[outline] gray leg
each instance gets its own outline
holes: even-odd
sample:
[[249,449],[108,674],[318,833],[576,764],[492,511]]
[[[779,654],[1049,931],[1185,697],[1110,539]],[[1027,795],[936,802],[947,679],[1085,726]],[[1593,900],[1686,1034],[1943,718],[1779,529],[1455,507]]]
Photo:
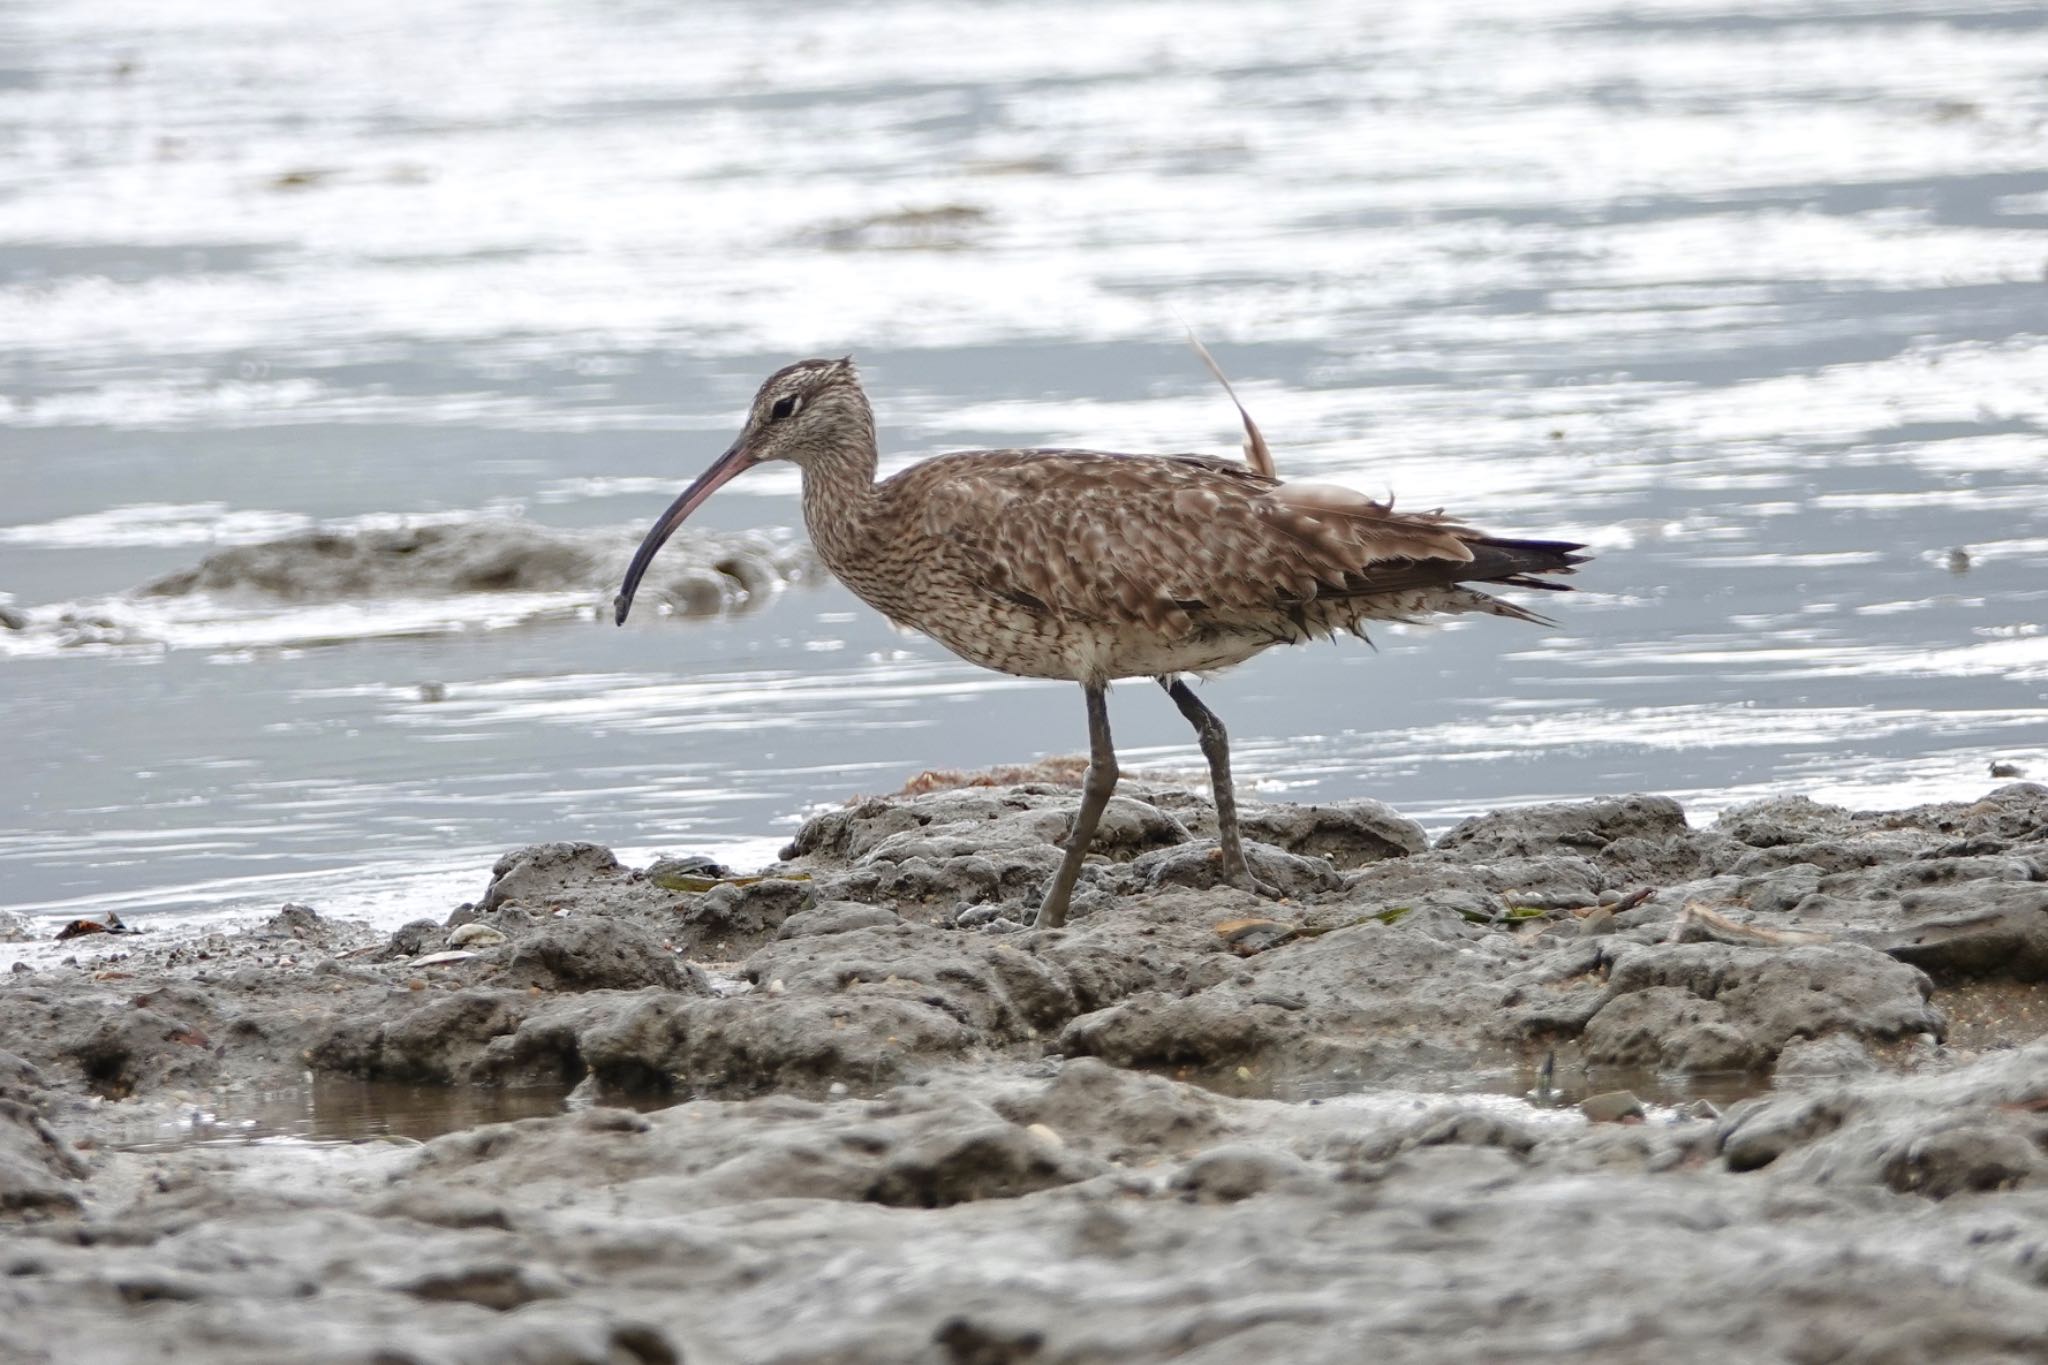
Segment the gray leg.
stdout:
[[1217,814],[1223,875],[1231,884],[1260,895],[1275,897],[1278,891],[1259,881],[1251,872],[1244,854],[1231,774],[1227,732],[1222,721],[1196,695],[1179,676],[1157,678],[1182,713],[1194,727],[1211,774],[1214,802]]
[[1066,847],[1065,857],[1038,912],[1034,927],[1045,929],[1062,927],[1066,920],[1070,897],[1103,811],[1120,777],[1108,723],[1105,684],[1083,684],[1087,707],[1091,753],[1081,801]]

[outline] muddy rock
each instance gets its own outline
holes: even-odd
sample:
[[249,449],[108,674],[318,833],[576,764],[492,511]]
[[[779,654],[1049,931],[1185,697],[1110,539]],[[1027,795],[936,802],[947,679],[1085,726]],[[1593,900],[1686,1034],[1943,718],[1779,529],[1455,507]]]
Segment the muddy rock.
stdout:
[[1587,1060],[1595,1064],[1701,1073],[1745,1071],[1759,1067],[1766,1060],[1759,1044],[1722,1002],[1673,987],[1652,986],[1610,1000],[1588,1023],[1581,1037]]
[[390,961],[414,958],[433,952],[443,946],[446,933],[444,926],[432,920],[421,919],[408,922],[392,933],[378,956],[381,960]]
[[[1221,851],[1216,845],[1204,843],[1159,850],[1134,859],[1129,868],[1130,877],[1146,890],[1176,887],[1231,889],[1222,874]],[[1338,888],[1343,881],[1328,860],[1318,857],[1303,857],[1248,839],[1243,846],[1252,874],[1287,898],[1297,898]]]
[[[809,820],[783,854],[792,867],[815,870],[829,897],[916,906],[929,915],[944,906],[1005,904],[1012,919],[1025,922],[1057,867],[1078,795],[1064,788],[1027,784],[1006,790],[946,789],[903,799],[870,801]],[[1106,809],[1074,902],[1073,919],[1082,919],[1120,898],[1169,888],[1221,888],[1220,857],[1212,838],[1197,838],[1194,831],[1214,832],[1213,810],[1206,801],[1180,789],[1128,782]],[[1288,896],[1302,897],[1336,889],[1340,882],[1332,864],[1354,867],[1418,850],[1426,845],[1419,829],[1376,802],[1362,801],[1315,807],[1247,807],[1247,855],[1256,875]]]
[[[585,1361],[1058,1359],[1185,1360],[1197,1340],[1214,1359],[1352,1360],[1365,1339],[1395,1362],[1521,1360],[1531,1340],[1570,1340],[1573,1359],[1615,1365],[1645,1358],[1859,1358],[1876,1342],[1900,1359],[2026,1360],[2048,1319],[2037,1263],[2048,1229],[2036,1192],[2041,1157],[2021,1151],[2047,1066],[2037,1050],[1921,1078],[1878,1077],[1758,1103],[1724,1120],[1589,1126],[1574,1115],[1511,1117],[1477,1098],[1354,1095],[1316,1106],[1229,1098],[1083,1061],[1041,1077],[981,1066],[948,1068],[870,1099],[695,1101],[643,1116],[610,1108],[470,1129],[410,1150],[373,1144],[337,1153],[338,1177],[302,1176],[288,1201],[264,1194],[265,1168],[202,1151],[108,1155],[108,1197],[88,1214],[90,1234],[48,1239],[0,1227],[9,1313],[0,1316],[0,1349],[27,1360],[91,1331],[136,1345],[129,1358],[206,1350],[214,1357]],[[1829,1116],[1795,1123],[1766,1170],[1742,1169],[1733,1153],[1776,1105]],[[1529,1246],[1573,1267],[1575,1301],[1527,1292]],[[1586,1302],[1627,1302],[1641,1309],[1614,1319],[1587,1314]],[[1434,1288],[1421,1300],[1387,1291],[1420,1273]]]
[[990,1041],[1014,1041],[1057,1025],[1076,1011],[1073,987],[1055,967],[1003,940],[948,932],[918,925],[902,923],[849,930],[838,934],[801,936],[770,945],[746,960],[746,979],[781,994],[894,999],[935,1011],[968,1026]]
[[[1244,838],[1299,856],[1321,859],[1343,871],[1427,850],[1430,841],[1421,826],[1378,800],[1358,799],[1308,806],[1240,800],[1240,823]],[[1215,809],[1207,797],[1187,789],[1138,781],[1121,784],[1120,791],[1126,796],[1145,802],[1176,821],[1190,836],[1212,841],[1216,836]]]
[[1171,1183],[1172,1190],[1191,1202],[1231,1204],[1289,1185],[1308,1186],[1319,1183],[1312,1179],[1308,1165],[1290,1153],[1252,1145],[1216,1147],[1206,1151],[1182,1166]]
[[610,995],[551,1001],[524,991],[472,987],[389,1007],[378,1015],[330,1018],[324,1032],[305,1052],[306,1063],[315,1073],[419,1085],[573,1085],[589,1073],[579,1045],[579,1026],[590,1027],[594,1014],[610,1005],[601,1018],[626,1008],[629,1002]]
[[1112,1162],[1129,1162],[1150,1155],[1185,1151],[1216,1137],[1228,1126],[1222,1106],[1208,1093],[1155,1076],[1119,1072],[1094,1057],[1068,1060],[1044,1088],[1021,1087],[995,1101],[996,1109],[1016,1124],[1042,1127],[1082,1150],[1094,1150]]
[[[627,922],[578,917],[555,922],[515,942],[507,951],[502,983],[511,986],[531,986],[557,991],[629,990],[652,986],[678,991],[691,984],[689,972],[675,960],[673,953],[647,931]],[[694,985],[698,993],[709,993],[700,978]]]
[[[1330,808],[1261,807],[1254,854],[1300,874],[1281,904],[1153,869],[1210,860],[1214,813],[1191,791],[1134,784],[1064,930],[1028,926],[1078,795],[1035,783],[864,802],[808,821],[776,876],[697,890],[700,868],[667,889],[593,845],[537,845],[501,859],[485,901],[416,928],[417,951],[380,961],[378,937],[334,915],[286,911],[240,932],[75,944],[79,960],[1,982],[0,1125],[0,1197],[43,1223],[0,1209],[0,1356],[44,1360],[79,1338],[131,1344],[130,1358],[512,1360],[1354,1359],[1363,1340],[1396,1362],[1520,1360],[1534,1343],[1596,1365],[1660,1358],[2023,1361],[2048,1331],[2047,1060],[2030,950],[2048,792],[2018,783],[1976,801],[1870,813],[1781,799],[1738,808],[1703,830],[1656,797],[1574,803],[1481,818],[1428,849],[1393,834],[1384,851]],[[245,1088],[301,1083],[306,1073],[430,1086],[571,1088],[576,1112],[463,1129],[418,1148],[137,1145],[190,1107],[232,1113]],[[1549,1057],[1564,1094],[1587,1067],[1735,1073],[1757,1095],[1720,1114],[1643,1087],[1590,1110],[1525,1104],[1526,1070]],[[1571,1267],[1571,1294],[1530,1293],[1528,1247]],[[1501,1092],[1444,1093],[1448,1076]],[[458,925],[465,955],[435,962]]]
[[[1056,870],[1078,798],[1076,793],[1038,783],[1000,791],[984,789],[940,790],[901,800],[874,800],[808,820],[782,855],[790,866],[826,873],[831,897],[915,903],[923,907],[1035,898]],[[1093,845],[1092,872],[1099,877],[1106,865],[1123,864],[1151,850],[1186,844],[1190,837],[1185,825],[1150,802],[1125,792],[1110,799]]]
[[1437,908],[1482,922],[1500,919],[1511,909],[1541,903],[1592,904],[1610,880],[1604,870],[1588,859],[1572,853],[1544,858],[1506,857],[1482,863],[1466,863],[1435,853],[1378,863],[1344,877],[1345,894],[1312,918],[1329,927],[1373,917],[1395,917],[1419,909]]
[[788,939],[814,935],[840,934],[859,929],[891,926],[901,922],[899,915],[883,906],[834,901],[826,903],[790,916],[781,922],[776,934],[777,939]]
[[990,1040],[974,1023],[945,1009],[946,997],[917,998],[897,984],[878,990],[854,989],[838,997],[822,993],[768,994],[711,1001],[692,1007],[676,1021],[683,1048],[664,1057],[630,1054],[612,1059],[614,1064],[656,1067],[681,1092],[714,1095],[752,1096],[783,1090],[817,1094],[833,1083],[866,1088],[885,1085],[932,1064],[968,1056]]
[[1001,1121],[970,1126],[951,1127],[915,1142],[894,1154],[864,1193],[866,1201],[895,1207],[940,1208],[984,1198],[1011,1198],[1072,1183],[1096,1172],[1097,1164],[1068,1152],[1055,1136]]
[[1405,1068],[1461,1066],[1495,1044],[1504,960],[1470,951],[1487,932],[1453,915],[1416,914],[1393,925],[1371,922],[1282,945],[1243,962],[1221,957],[1212,972],[1184,979],[1186,994],[1155,987],[1070,1021],[1059,1037],[1061,1052],[1099,1057],[1121,1066],[1283,1067],[1367,1082]]
[[1534,805],[1473,817],[1459,823],[1437,840],[1436,847],[1476,861],[1504,856],[1538,856],[1561,852],[1594,853],[1625,838],[1658,841],[1685,833],[1688,827],[1682,807],[1669,797],[1633,795],[1612,800]]
[[1945,982],[1986,978],[2033,982],[2048,980],[2048,885],[1981,885],[1962,890],[1918,893],[1902,898],[1899,908],[1911,927],[1881,939],[1878,945],[1891,956]]
[[493,865],[490,882],[478,906],[483,910],[493,910],[509,903],[519,903],[531,909],[545,909],[573,894],[586,899],[596,884],[618,882],[625,872],[609,849],[592,843],[562,842],[529,846],[506,853]]
[[816,889],[809,881],[770,877],[744,885],[718,885],[688,901],[679,913],[677,936],[695,954],[725,958],[739,957],[778,936],[791,918],[800,915],[816,903]]
[[1077,804],[1077,795],[1056,796],[1050,788],[1018,788],[1007,791],[953,790],[934,792],[905,800],[871,799],[843,809],[825,812],[805,821],[782,854],[784,860],[806,866],[816,863],[858,866],[887,844],[895,858],[919,849],[918,840],[953,839],[951,850],[984,855],[996,847],[1057,841],[1070,817],[1060,809]]
[[1774,1079],[1781,1084],[1815,1078],[1831,1078],[1865,1074],[1879,1070],[1879,1063],[1864,1044],[1844,1034],[1832,1033],[1819,1038],[1793,1040],[1780,1051],[1773,1070]]
[[1904,1078],[1855,1079],[1766,1096],[1737,1106],[1721,1122],[1717,1138],[1730,1169],[1751,1170],[1768,1165],[1782,1179],[1822,1185],[1865,1184],[1938,1199],[1965,1192],[2048,1185],[2048,1042],[2037,1042],[1956,1072]]
[[[303,532],[265,543],[217,550],[192,568],[159,578],[134,590],[141,597],[185,596],[197,593],[252,595],[297,602],[400,598],[488,592],[549,593],[588,592],[595,606],[605,607],[639,538],[638,529],[568,530],[508,519],[483,519],[472,522]],[[803,578],[815,571],[808,548],[760,534],[725,534],[697,531],[677,537],[650,571],[640,591],[641,602],[663,604],[686,616],[709,615],[762,600],[778,582]]]
[[[207,994],[187,988],[125,996],[75,991],[40,982],[12,988],[0,1002],[9,1025],[0,1034],[28,1062],[41,1069],[51,1082],[74,1080],[82,1091],[117,1098],[172,1086],[203,1083],[216,1073],[216,1044],[211,1036],[220,1018]],[[51,981],[51,973],[37,973],[37,977]]]
[[1580,1112],[1592,1123],[1619,1123],[1643,1120],[1645,1115],[1641,1102],[1633,1093],[1625,1090],[1614,1090],[1589,1096],[1579,1104]]
[[1613,948],[1607,998],[1585,1026],[1583,1041],[1589,1062],[1690,1072],[1747,1070],[1767,1066],[1791,1041],[1831,1035],[1880,1043],[1945,1031],[1945,1019],[1928,1002],[1933,986],[1925,975],[1860,945],[1803,945],[1780,949],[1741,947],[1715,943],[1641,947],[1623,943]]
[[13,1053],[0,1052],[0,1219],[31,1218],[76,1212],[82,1204],[77,1181],[87,1174],[86,1164],[48,1122],[48,1106],[54,1097],[39,1070]]
[[288,902],[263,927],[263,931],[273,936],[316,945],[330,944],[335,937],[331,929],[312,907]]
[[722,881],[699,890],[677,889],[718,868],[695,861],[662,860],[642,872],[622,867],[609,849],[590,843],[553,843],[513,850],[499,859],[484,895],[469,916],[516,938],[540,918],[559,912],[637,925],[685,955],[720,961],[736,958],[774,938],[784,920],[816,902],[817,890],[804,875]]
[[1242,812],[1241,821],[1246,836],[1298,855],[1326,859],[1342,871],[1378,861],[1421,853],[1429,848],[1429,839],[1419,824],[1377,800],[1359,799],[1312,806],[1250,805]]
[[[1109,1168],[1104,1162],[1071,1150],[1056,1134],[1010,1121],[984,1100],[920,1087],[898,1090],[876,1100],[837,1105],[786,1098],[736,1103],[702,1102],[643,1118],[617,1111],[588,1111],[576,1120],[583,1162],[617,1183],[661,1184],[660,1207],[681,1210],[780,1198],[824,1199],[912,1208],[939,1208],[981,1200],[1012,1198],[1090,1178]],[[450,1136],[429,1145],[414,1184],[455,1192],[516,1188],[569,1190],[584,1184],[587,1174],[559,1168],[563,1126],[555,1120],[526,1120]]]

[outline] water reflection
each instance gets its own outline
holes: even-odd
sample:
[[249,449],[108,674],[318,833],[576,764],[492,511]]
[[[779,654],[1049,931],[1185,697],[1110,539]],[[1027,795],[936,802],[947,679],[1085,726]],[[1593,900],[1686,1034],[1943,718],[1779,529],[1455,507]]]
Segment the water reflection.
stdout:
[[1402,1073],[1396,1085],[1322,1073],[1256,1071],[1241,1067],[1213,1071],[1169,1070],[1165,1074],[1229,1096],[1312,1104],[1351,1096],[1367,1102],[1406,1102],[1425,1107],[1448,1098],[1493,1096],[1521,1102],[1540,1110],[1572,1110],[1589,1097],[1624,1090],[1644,1103],[1677,1109],[1704,1100],[1717,1111],[1771,1090],[1770,1076],[1746,1072],[1676,1074],[1644,1069],[1503,1061],[1497,1066],[1482,1065],[1439,1072],[1424,1070]]
[[[200,1144],[292,1140],[316,1142],[402,1141],[423,1142],[441,1135],[482,1125],[564,1113],[570,1086],[504,1087],[422,1086],[321,1077],[302,1086],[222,1095],[187,1113],[177,1130],[124,1144],[132,1150],[152,1150]],[[608,1097],[607,1103],[633,1104],[631,1097]],[[659,1107],[673,1101],[645,1102],[636,1107]]]
[[[293,1142],[316,1143],[419,1142],[486,1124],[560,1115],[586,1100],[568,1085],[503,1087],[427,1086],[321,1077],[301,1086],[219,1095],[185,1113],[176,1127],[134,1134],[120,1144],[125,1150],[152,1151],[197,1145]],[[1425,1108],[1451,1099],[1493,1097],[1538,1110],[1571,1110],[1590,1095],[1623,1089],[1652,1105],[1677,1108],[1701,1099],[1720,1109],[1769,1089],[1768,1078],[1744,1073],[1684,1077],[1632,1070],[1563,1068],[1547,1079],[1533,1066],[1404,1075],[1398,1085],[1367,1085],[1330,1076],[1255,1074],[1242,1069],[1212,1073],[1173,1071],[1172,1076],[1233,1097],[1312,1103],[1353,1100],[1376,1106]],[[607,1092],[590,1100],[649,1113],[684,1101],[674,1096]],[[813,1099],[836,1099],[820,1090]]]

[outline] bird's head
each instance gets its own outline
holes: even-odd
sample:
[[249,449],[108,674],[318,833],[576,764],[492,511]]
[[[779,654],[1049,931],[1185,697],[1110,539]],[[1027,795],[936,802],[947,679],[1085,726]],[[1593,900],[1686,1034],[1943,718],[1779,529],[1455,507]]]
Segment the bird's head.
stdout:
[[656,521],[634,555],[614,604],[616,623],[623,625],[640,582],[658,551],[680,526],[717,489],[748,468],[767,461],[788,460],[804,468],[846,450],[849,442],[872,444],[872,418],[850,356],[834,360],[810,359],[796,362],[772,374],[758,389],[739,437]]

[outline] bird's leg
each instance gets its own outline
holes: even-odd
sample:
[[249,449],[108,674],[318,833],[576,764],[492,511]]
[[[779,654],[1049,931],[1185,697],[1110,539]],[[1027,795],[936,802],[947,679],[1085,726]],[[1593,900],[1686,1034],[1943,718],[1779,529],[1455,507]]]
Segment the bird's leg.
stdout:
[[1221,719],[1203,703],[1179,676],[1164,676],[1157,679],[1196,730],[1199,743],[1209,767],[1218,824],[1223,877],[1237,887],[1268,898],[1278,898],[1280,893],[1254,876],[1244,855],[1231,773],[1227,731]]
[[1034,925],[1039,929],[1060,928],[1065,923],[1070,897],[1103,811],[1118,781],[1119,771],[1112,744],[1108,720],[1105,684],[1084,683],[1091,753],[1080,804],[1067,842],[1065,855],[1051,887],[1040,906]]

